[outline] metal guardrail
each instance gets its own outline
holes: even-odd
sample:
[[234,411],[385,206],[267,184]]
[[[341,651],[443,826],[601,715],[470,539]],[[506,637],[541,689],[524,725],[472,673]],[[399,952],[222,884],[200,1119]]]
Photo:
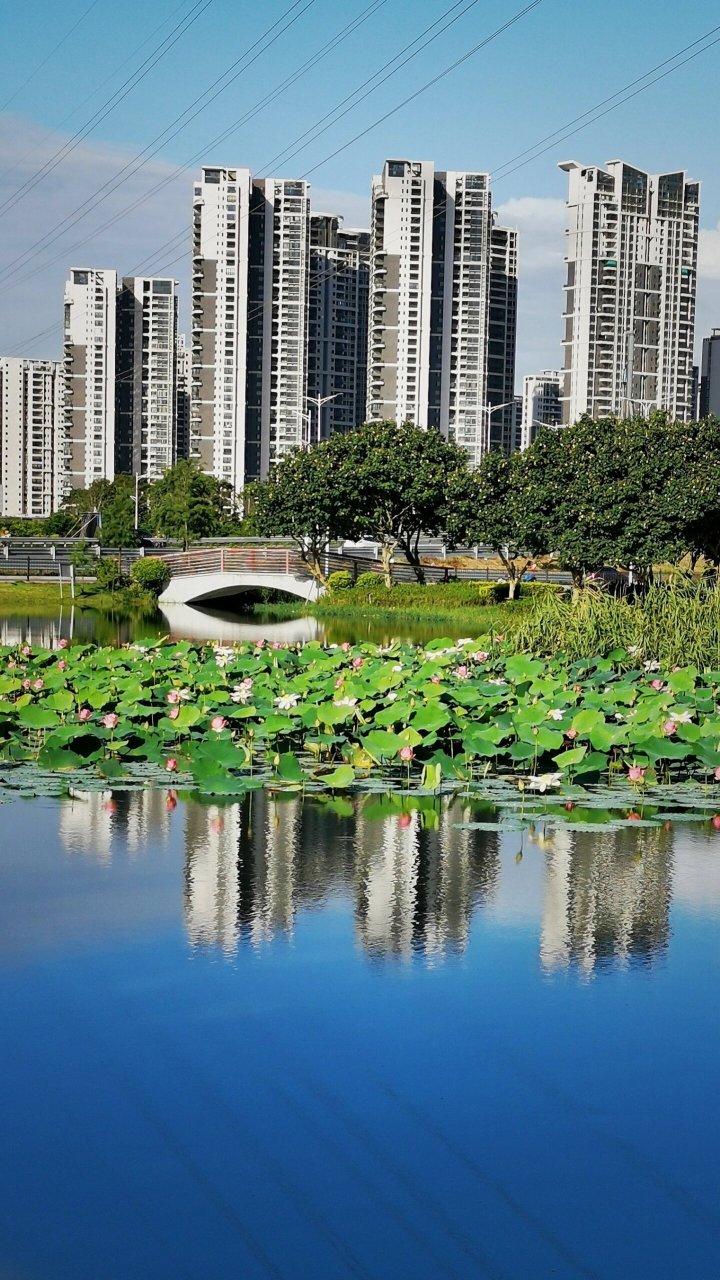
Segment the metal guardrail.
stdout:
[[[172,576],[193,576],[201,574],[248,573],[293,576],[310,579],[312,575],[307,564],[296,550],[289,546],[252,544],[254,545],[210,547],[182,552],[152,552],[167,564]],[[505,578],[494,568],[483,566],[479,561],[477,568],[457,569],[451,566],[422,566],[426,583],[444,583],[460,581],[494,582]],[[321,557],[321,565],[325,576],[337,571],[350,572],[355,582],[364,573],[383,574],[382,561],[355,557],[329,552]],[[391,576],[394,583],[418,582],[413,566],[404,561],[391,564]],[[535,581],[566,583],[570,581],[570,575],[548,570],[536,572]]]

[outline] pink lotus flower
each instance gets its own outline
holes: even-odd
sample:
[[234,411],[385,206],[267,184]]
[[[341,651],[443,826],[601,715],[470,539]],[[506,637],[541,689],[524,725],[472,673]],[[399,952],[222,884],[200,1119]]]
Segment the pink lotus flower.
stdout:
[[65,660],[61,660],[57,662],[57,669],[64,673],[68,668],[68,664]]
[[565,732],[565,737],[573,741],[578,735],[578,731],[574,728],[570,728]]
[[344,679],[341,675],[335,679],[334,686],[337,689],[342,688],[344,683]]
[[22,656],[26,658],[30,656],[32,652],[31,646],[26,645],[22,647],[21,652]]
[[430,679],[430,682],[434,684],[441,684],[441,677],[437,674],[433,674]]
[[650,687],[657,691],[661,691],[665,688],[664,682],[660,679],[656,678],[650,682]]
[[277,641],[273,641],[271,647],[274,650],[278,650],[282,647],[281,643]]
[[662,724],[662,731],[665,736],[671,736],[677,731],[677,726],[674,720],[669,719]]
[[351,645],[347,642],[343,642],[340,647],[341,647],[342,652],[346,653],[349,652]]
[[37,678],[32,684],[33,690],[38,691],[42,690],[44,687],[44,682],[41,678]]
[[353,669],[359,670],[364,664],[364,659],[358,656],[353,659],[352,663]]
[[178,718],[180,713],[180,709],[178,706],[174,706],[169,709],[168,714],[169,719],[174,720]]
[[102,717],[101,723],[106,727],[112,730],[116,727],[119,722],[119,717],[115,712],[111,712]]
[[88,721],[91,717],[92,713],[90,709],[86,707],[82,707],[78,713],[78,720],[82,722]]
[[714,778],[716,781],[720,781],[720,766],[719,766],[715,768],[714,773]]
[[23,679],[22,684],[23,689],[30,689],[31,685],[31,681],[27,678]]
[[180,701],[180,695],[179,691],[175,689],[171,689],[167,695],[167,702],[171,704],[178,704]]
[[177,759],[173,757],[169,757],[166,761],[165,768],[167,772],[173,772],[177,771],[178,767]]
[[225,718],[219,715],[212,717],[210,725],[211,729],[219,734],[225,727],[227,722]]
[[478,651],[473,655],[474,661],[479,663],[483,663],[487,661],[489,656],[487,652],[483,651]]
[[414,758],[415,753],[412,747],[408,745],[401,747],[399,754],[401,760],[406,763],[410,763]]
[[628,770],[628,778],[631,783],[639,783],[644,780],[646,769],[639,766],[631,766]]
[[61,638],[58,642],[58,649],[65,649],[68,647],[69,641],[65,638]]
[[459,679],[468,679],[470,674],[469,669],[466,665],[462,664],[457,666],[454,670],[454,675]]
[[17,668],[17,662],[13,659],[9,659],[7,665],[8,669],[13,669]]

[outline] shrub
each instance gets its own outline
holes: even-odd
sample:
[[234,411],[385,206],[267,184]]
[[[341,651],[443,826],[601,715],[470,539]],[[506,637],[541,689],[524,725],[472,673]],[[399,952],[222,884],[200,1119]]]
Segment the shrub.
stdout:
[[353,587],[359,594],[364,593],[381,591],[387,595],[388,589],[385,587],[384,580],[381,574],[372,572],[366,572],[359,575]]
[[477,585],[477,598],[475,602],[484,605],[496,604],[509,598],[509,586],[507,582],[496,582]]
[[119,562],[109,557],[96,560],[95,567],[95,573],[98,586],[106,590],[115,591],[128,585],[128,579],[123,573]]
[[566,587],[560,583],[536,581],[532,582],[522,582],[518,594],[525,596],[543,597],[550,594],[561,595],[566,591]]
[[328,576],[326,585],[329,592],[334,593],[347,590],[354,586],[352,573],[346,570],[334,572]]
[[169,581],[171,576],[168,565],[163,559],[156,557],[143,557],[136,560],[132,566],[131,575],[133,585],[143,590],[148,591],[155,595],[160,595]]

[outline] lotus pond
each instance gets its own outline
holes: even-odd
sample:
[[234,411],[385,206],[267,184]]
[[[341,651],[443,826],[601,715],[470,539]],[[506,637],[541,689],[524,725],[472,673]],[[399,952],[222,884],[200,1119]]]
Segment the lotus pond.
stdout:
[[506,653],[502,641],[489,636],[482,641],[438,639],[425,646],[392,645],[250,644],[236,646],[148,643],[118,649],[59,643],[52,649],[22,645],[0,648],[0,757],[8,767],[32,763],[45,772],[120,778],[139,772],[145,781],[170,776],[207,794],[233,794],[261,786],[331,790],[377,784],[428,790],[477,785],[494,776],[523,789],[545,791],[568,784],[621,783],[638,797],[656,784],[674,782],[715,786],[720,780],[720,672],[687,667],[660,672],[657,662],[621,649],[598,661],[546,661]]

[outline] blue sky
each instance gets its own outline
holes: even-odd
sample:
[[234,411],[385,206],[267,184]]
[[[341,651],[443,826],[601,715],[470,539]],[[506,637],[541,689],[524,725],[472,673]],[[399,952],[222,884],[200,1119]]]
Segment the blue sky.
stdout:
[[[257,173],[449,8],[453,0],[385,0],[357,30],[219,146],[209,145],[369,7],[373,0],[298,0],[295,23],[218,97],[95,209],[41,253],[31,246],[134,158],[288,10],[293,0],[212,0],[164,58],[50,175],[0,218],[0,271],[26,251],[34,255],[4,283],[0,298],[0,351],[4,352],[55,324],[58,332],[26,346],[26,353],[59,354],[63,280],[72,261],[114,266],[127,274],[176,236],[180,242],[152,261],[152,270],[167,269],[186,285],[189,263],[181,233],[189,220],[190,182],[199,161],[245,164]],[[284,177],[310,173],[317,207],[335,206],[355,223],[366,223],[369,178],[392,153],[434,159],[438,167],[494,170],[704,34],[720,21],[708,0],[606,0],[603,6],[569,0],[542,0],[536,8],[456,70],[326,163],[324,159],[523,8],[525,0],[458,0],[455,24],[324,134],[272,170]],[[559,361],[565,180],[556,163],[569,156],[597,164],[619,156],[649,170],[684,167],[703,182],[699,330],[720,323],[720,176],[714,126],[719,43],[647,91],[493,184],[495,202],[521,232],[520,336],[518,374]],[[176,23],[193,18],[195,0],[66,1],[36,0],[32,6],[14,6],[3,17],[4,70],[0,104],[11,98],[0,118],[0,204],[36,172],[135,70]],[[158,184],[162,189],[131,212],[121,212]],[[112,228],[98,230],[109,217],[123,213]]]

